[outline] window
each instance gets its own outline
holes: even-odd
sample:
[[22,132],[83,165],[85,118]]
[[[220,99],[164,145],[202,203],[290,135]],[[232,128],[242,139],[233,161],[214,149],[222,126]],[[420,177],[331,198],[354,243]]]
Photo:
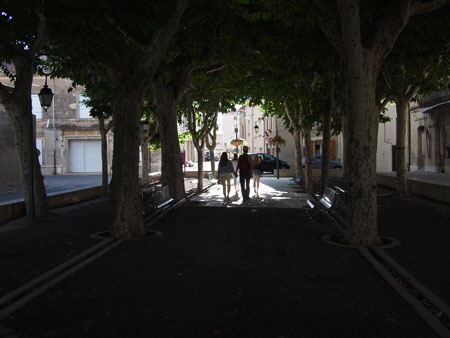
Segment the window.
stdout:
[[36,119],[42,119],[42,107],[41,107],[39,98],[37,94],[33,94],[31,95],[32,103],[32,115],[33,113],[36,117]]
[[88,98],[85,94],[81,93],[80,93],[78,97],[79,109],[79,118],[92,118],[90,115],[90,107],[86,106],[83,102],[84,101],[88,99]]

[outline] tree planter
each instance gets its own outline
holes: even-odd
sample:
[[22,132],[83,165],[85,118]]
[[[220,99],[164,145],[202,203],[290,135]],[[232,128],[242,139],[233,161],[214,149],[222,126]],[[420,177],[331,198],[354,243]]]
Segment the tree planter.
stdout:
[[269,144],[273,146],[283,146],[287,143],[286,142],[281,136],[277,135],[268,139]]
[[235,146],[239,146],[243,144],[243,140],[241,139],[232,139],[230,142],[231,145]]

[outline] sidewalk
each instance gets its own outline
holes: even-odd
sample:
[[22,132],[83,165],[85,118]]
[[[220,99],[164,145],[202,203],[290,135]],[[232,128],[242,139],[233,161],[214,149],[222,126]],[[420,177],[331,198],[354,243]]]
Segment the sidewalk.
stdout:
[[[309,209],[303,202],[306,197],[287,179],[262,178],[261,200],[255,198],[247,205],[237,200],[228,205],[221,201],[221,186],[214,186],[205,193],[162,216],[151,227],[163,235],[140,240],[123,242],[1,321],[0,332],[9,332],[14,337],[241,337],[440,337],[399,295],[361,254],[358,249],[331,245],[321,241],[322,235],[337,233],[339,228],[330,217],[317,209]],[[44,223],[30,225],[25,217],[0,226],[0,297],[12,290],[101,241],[89,235],[107,230],[110,220],[111,206],[106,200],[98,199],[74,206],[53,210],[51,219]],[[379,198],[380,235],[398,238],[403,245],[384,250],[449,305],[450,299],[449,207],[416,197],[398,198],[386,195]]]

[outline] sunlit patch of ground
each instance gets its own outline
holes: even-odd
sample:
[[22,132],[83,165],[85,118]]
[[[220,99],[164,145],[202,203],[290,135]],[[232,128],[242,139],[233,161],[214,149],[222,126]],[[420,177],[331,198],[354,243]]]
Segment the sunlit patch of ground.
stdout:
[[216,184],[212,186],[205,192],[191,199],[203,206],[241,207],[263,208],[265,207],[274,208],[310,208],[307,202],[307,194],[299,192],[299,188],[288,178],[277,179],[273,177],[264,177],[261,180],[258,195],[256,195],[253,186],[253,181],[250,182],[250,199],[244,202],[240,190],[237,194],[233,184],[230,191],[230,201],[225,200],[223,192],[223,186]]

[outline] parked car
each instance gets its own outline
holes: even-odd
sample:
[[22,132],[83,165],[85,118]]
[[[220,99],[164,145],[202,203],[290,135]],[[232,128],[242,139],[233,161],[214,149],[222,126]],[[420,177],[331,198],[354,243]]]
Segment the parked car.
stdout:
[[[317,154],[313,154],[312,157],[312,168],[315,169],[321,169],[322,167],[322,156]],[[329,160],[329,169],[342,169],[342,163],[338,161],[330,159]],[[303,157],[302,160],[302,167],[305,167],[305,157]]]
[[[208,150],[205,154],[205,161],[210,161],[211,159],[210,153]],[[219,156],[216,152],[214,155],[215,162],[216,161],[220,160],[219,159]]]
[[[262,168],[262,172],[269,172],[273,173],[277,166],[276,163],[276,157],[270,154],[266,153],[252,153],[251,156],[259,156],[261,160]],[[282,169],[290,169],[290,167],[287,162],[283,161],[279,159],[279,168]]]

